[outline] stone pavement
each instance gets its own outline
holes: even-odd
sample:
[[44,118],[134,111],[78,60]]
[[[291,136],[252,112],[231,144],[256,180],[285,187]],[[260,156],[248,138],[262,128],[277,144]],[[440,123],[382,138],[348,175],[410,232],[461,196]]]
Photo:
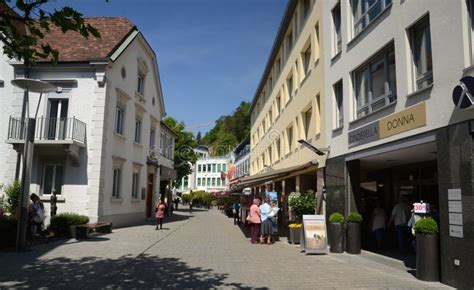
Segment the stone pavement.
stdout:
[[68,240],[56,241],[36,246],[26,253],[0,252],[0,288],[11,287],[85,288],[89,289],[106,288],[251,288],[291,289],[342,288],[440,288],[445,286],[439,283],[427,283],[416,280],[411,274],[399,270],[355,255],[340,254],[320,255],[303,255],[298,248],[288,244],[283,240],[273,245],[252,245],[239,228],[233,225],[233,221],[216,210],[202,211],[196,210],[192,215],[179,211],[172,221],[165,222],[163,230],[155,231],[153,225],[146,225],[117,229],[111,234],[82,241]]

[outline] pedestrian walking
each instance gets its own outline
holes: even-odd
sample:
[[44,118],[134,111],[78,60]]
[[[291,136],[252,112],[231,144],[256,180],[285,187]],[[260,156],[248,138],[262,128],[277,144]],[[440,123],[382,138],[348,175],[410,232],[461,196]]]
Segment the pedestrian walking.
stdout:
[[390,220],[389,221],[389,227],[394,223],[397,235],[397,239],[400,253],[405,254],[408,252],[408,242],[409,228],[407,224],[409,220],[411,209],[407,202],[407,198],[405,196],[401,196],[399,204],[396,204],[392,211]]
[[157,204],[155,209],[157,222],[155,230],[162,229],[163,221],[166,207],[165,206],[163,202],[164,201],[159,200]]
[[239,216],[240,208],[240,204],[238,200],[235,200],[232,206],[233,217],[234,221],[234,225],[238,225],[240,223]]
[[258,244],[259,242],[260,231],[261,221],[259,205],[260,205],[260,200],[257,198],[253,200],[253,204],[250,208],[250,213],[247,221],[251,223],[251,243],[254,244]]
[[376,206],[373,211],[370,223],[369,224],[369,228],[371,228],[372,234],[376,242],[378,250],[382,250],[384,245],[384,240],[386,224],[386,217],[385,210],[382,208],[381,201],[377,199]]
[[44,206],[39,197],[34,193],[33,192],[30,196],[31,202],[32,202],[31,207],[32,211],[31,212],[31,222],[30,220],[31,228],[31,232],[32,238],[33,238],[38,235],[38,231],[41,235],[43,232],[43,223],[46,217],[44,209]]
[[178,210],[179,200],[178,196],[177,199],[176,197],[174,201],[175,205],[175,209]]
[[189,205],[189,213],[192,213],[193,207],[193,202],[194,201],[190,200]]
[[270,220],[269,215],[272,210],[270,204],[270,197],[266,196],[264,200],[264,203],[260,206],[261,222],[262,243],[264,243],[268,245],[272,244],[272,242],[273,228],[271,218]]

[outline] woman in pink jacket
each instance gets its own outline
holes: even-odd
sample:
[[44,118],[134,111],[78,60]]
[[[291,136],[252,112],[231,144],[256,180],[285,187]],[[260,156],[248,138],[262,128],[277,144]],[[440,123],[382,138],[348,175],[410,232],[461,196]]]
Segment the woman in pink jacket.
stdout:
[[260,200],[258,199],[254,199],[253,204],[250,208],[250,212],[251,232],[251,243],[254,244],[258,244],[259,242],[260,228],[261,224],[260,213],[259,204],[260,206]]
[[156,206],[156,216],[157,222],[156,229],[154,230],[158,230],[158,225],[162,230],[163,219],[164,217],[165,207],[164,203],[160,200],[159,200]]

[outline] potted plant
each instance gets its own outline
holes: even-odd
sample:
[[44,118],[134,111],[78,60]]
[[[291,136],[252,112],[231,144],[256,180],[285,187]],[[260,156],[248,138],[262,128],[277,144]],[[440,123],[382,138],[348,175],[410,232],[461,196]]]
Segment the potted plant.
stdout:
[[329,231],[328,236],[330,248],[330,252],[335,253],[342,253],[343,251],[344,228],[344,215],[336,212],[336,213],[331,214],[329,218]]
[[346,252],[352,254],[361,254],[361,224],[363,220],[362,216],[358,212],[353,212],[348,215],[347,220],[347,233],[346,248]]
[[293,223],[289,225],[289,229],[290,235],[289,242],[292,244],[299,244],[300,242],[301,232],[302,224],[300,223]]
[[55,233],[55,236],[67,236],[75,239],[76,231],[76,226],[83,224],[87,224],[89,222],[89,218],[87,216],[81,215],[74,213],[70,213],[64,212],[66,213],[61,213],[51,218],[50,225],[49,229]]
[[435,220],[431,217],[420,218],[415,224],[416,242],[416,258],[417,278],[424,281],[439,281],[439,270],[440,266],[439,261],[439,249],[438,226]]

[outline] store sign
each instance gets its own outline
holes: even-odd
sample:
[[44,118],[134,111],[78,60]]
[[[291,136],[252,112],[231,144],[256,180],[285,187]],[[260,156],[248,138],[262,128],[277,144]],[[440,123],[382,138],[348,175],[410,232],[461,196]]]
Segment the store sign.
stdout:
[[326,220],[324,215],[303,215],[303,220],[302,235],[300,244],[301,248],[305,251],[305,254],[322,253],[327,253],[327,241]]
[[448,189],[448,203],[449,225],[449,232],[451,237],[463,238],[463,228],[462,205],[462,191],[458,187],[454,189]]
[[426,214],[430,212],[430,204],[421,202],[422,203],[415,203],[413,204],[414,208],[414,212],[418,214]]
[[379,120],[380,132],[380,137],[381,139],[414,129],[420,127],[426,126],[426,103],[422,103],[417,105],[398,113],[384,118]]
[[349,148],[375,141],[395,135],[420,127],[426,126],[426,103],[424,102],[400,112],[381,119],[378,121],[349,132],[348,137],[349,138],[348,143]]

